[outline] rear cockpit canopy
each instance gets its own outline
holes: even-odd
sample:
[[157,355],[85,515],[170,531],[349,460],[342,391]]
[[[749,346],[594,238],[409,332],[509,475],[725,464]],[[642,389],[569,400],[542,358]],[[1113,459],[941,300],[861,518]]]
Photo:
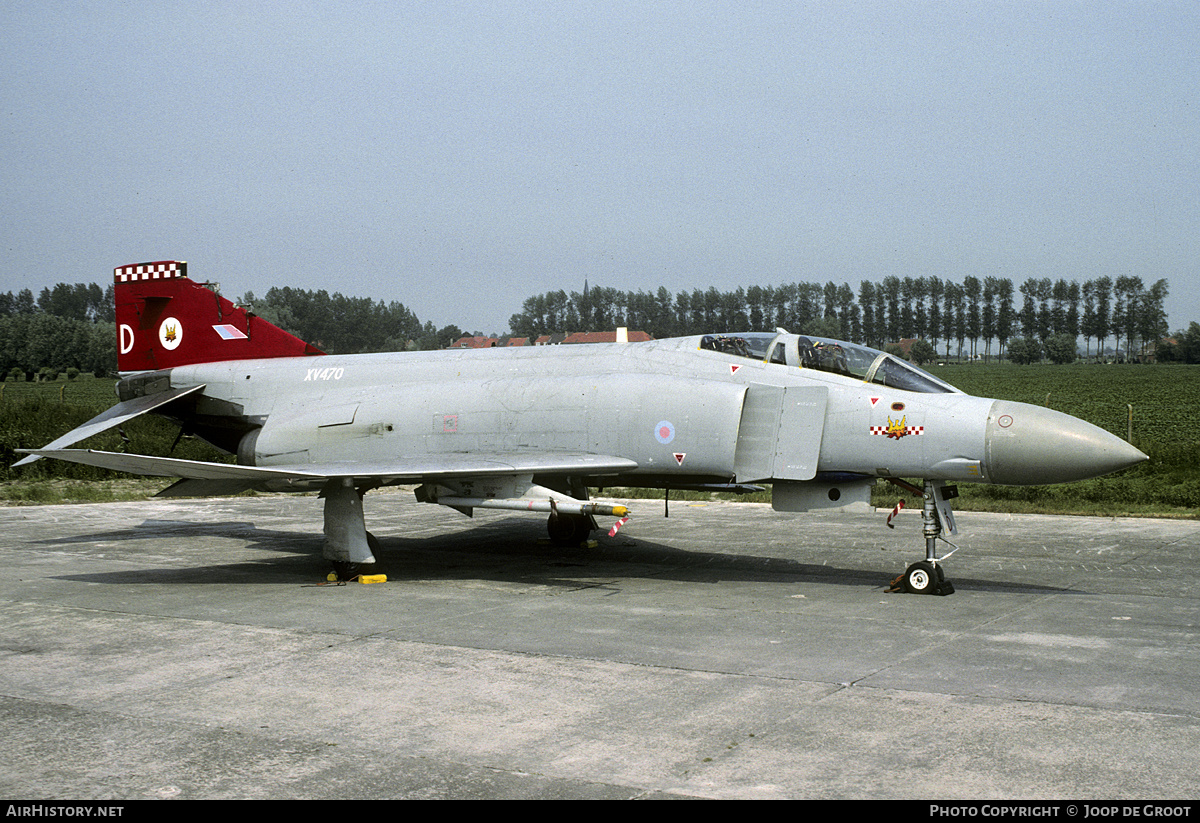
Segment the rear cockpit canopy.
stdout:
[[902,390],[925,393],[961,393],[958,389],[906,361],[884,352],[844,341],[785,333],[751,332],[725,335],[706,335],[701,338],[699,348],[752,359],[787,367],[822,371]]

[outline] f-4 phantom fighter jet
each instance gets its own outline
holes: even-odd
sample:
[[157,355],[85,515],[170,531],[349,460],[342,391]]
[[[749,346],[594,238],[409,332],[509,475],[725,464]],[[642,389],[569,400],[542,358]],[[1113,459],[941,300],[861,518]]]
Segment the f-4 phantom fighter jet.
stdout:
[[[902,586],[913,593],[949,593],[936,543],[943,533],[956,534],[951,504],[957,482],[1027,485],[1069,482],[1102,475],[1145,461],[1147,456],[1117,437],[1082,420],[1038,406],[971,396],[900,359],[859,345],[783,332],[709,335],[635,343],[329,356],[230,302],[210,286],[189,280],[185,262],[163,261],[115,269],[119,404],[15,464],[50,457],[138,474],[183,478],[161,493],[169,497],[226,494],[242,490],[319,491],[324,500],[325,556],[344,577],[371,568],[377,543],[366,530],[361,499],[368,490],[394,484],[415,484],[417,499],[470,514],[476,507],[542,512],[554,541],[576,545],[598,526],[596,517],[627,517],[626,507],[589,500],[588,487],[621,485],[671,489],[738,489],[769,482],[776,511],[868,507],[870,487],[880,478],[923,478],[925,557],[907,568]],[[237,458],[233,464],[67,448],[81,440],[148,412],[162,416]]]

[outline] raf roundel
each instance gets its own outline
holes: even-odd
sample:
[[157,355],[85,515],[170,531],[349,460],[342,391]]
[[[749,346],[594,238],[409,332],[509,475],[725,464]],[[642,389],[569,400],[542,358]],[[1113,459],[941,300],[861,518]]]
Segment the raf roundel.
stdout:
[[179,347],[182,340],[183,332],[182,325],[175,317],[168,317],[161,322],[158,334],[161,345],[168,350],[173,350]]
[[660,443],[665,445],[671,443],[675,436],[675,427],[668,421],[664,420],[656,424],[654,432],[655,437]]

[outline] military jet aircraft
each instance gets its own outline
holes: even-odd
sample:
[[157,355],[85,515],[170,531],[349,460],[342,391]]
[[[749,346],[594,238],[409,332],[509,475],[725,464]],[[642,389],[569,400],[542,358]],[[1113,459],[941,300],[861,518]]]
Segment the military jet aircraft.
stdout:
[[[901,584],[910,593],[950,593],[936,541],[956,532],[951,504],[958,482],[1022,485],[1068,482],[1102,475],[1143,462],[1148,456],[1117,437],[1075,417],[1028,404],[970,396],[895,356],[846,342],[786,333],[717,334],[635,343],[329,356],[222,297],[214,287],[188,279],[186,262],[160,261],[115,269],[120,403],[15,464],[49,457],[138,474],[183,478],[161,493],[167,497],[225,494],[252,488],[276,491],[319,491],[324,500],[325,556],[343,578],[371,568],[378,544],[365,528],[361,497],[370,489],[393,484],[416,484],[416,499],[471,514],[476,507],[545,513],[553,541],[576,545],[598,526],[596,517],[626,518],[626,507],[589,500],[588,487],[618,485],[666,489],[744,489],[758,483],[771,483],[773,507],[781,511],[866,508],[877,479],[923,478],[925,557],[909,566]],[[147,412],[160,415],[237,458],[233,464],[67,448],[75,443]]]

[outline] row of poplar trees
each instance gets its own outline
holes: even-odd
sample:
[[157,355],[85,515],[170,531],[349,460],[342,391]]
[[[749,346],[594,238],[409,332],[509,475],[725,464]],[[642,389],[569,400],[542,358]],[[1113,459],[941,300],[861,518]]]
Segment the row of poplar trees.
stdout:
[[1169,283],[1161,279],[1147,287],[1139,276],[1101,277],[1081,283],[1059,279],[1028,279],[1015,288],[1011,279],[966,277],[961,284],[936,277],[889,277],[876,281],[862,281],[856,293],[847,283],[796,283],[777,286],[752,286],[729,291],[693,289],[672,294],[666,289],[631,292],[602,287],[585,288],[583,292],[552,291],[525,299],[521,312],[512,316],[509,325],[514,335],[532,337],[560,331],[598,331],[623,326],[648,332],[657,338],[705,333],[782,328],[792,332],[839,338],[878,348],[907,339],[923,339],[949,355],[1002,357],[1007,341],[1019,336],[1044,343],[1056,335],[1083,336],[1087,355],[1113,350],[1129,352],[1168,333],[1164,305]]
[[[610,330],[618,326],[649,332],[655,338],[714,332],[775,329],[848,340],[880,348],[904,339],[924,339],[950,356],[1003,355],[1007,342],[1018,337],[1044,345],[1052,338],[1083,336],[1087,355],[1109,351],[1136,352],[1139,345],[1156,341],[1168,332],[1163,304],[1169,289],[1165,279],[1146,286],[1138,276],[1101,277],[1083,282],[1029,278],[1016,289],[1009,279],[966,277],[961,284],[935,277],[893,278],[861,282],[856,293],[847,283],[800,283],[719,290],[628,292],[604,287],[584,288],[582,293],[559,290],[528,298],[510,321],[511,335],[530,338],[561,332]],[[34,297],[30,289],[0,294],[0,375],[18,371],[31,375],[44,367],[106,374],[116,368],[112,286],[60,283]],[[463,333],[458,327],[423,324],[405,305],[285,287],[272,289],[260,300],[250,292],[240,299],[266,319],[330,353],[446,348]]]

